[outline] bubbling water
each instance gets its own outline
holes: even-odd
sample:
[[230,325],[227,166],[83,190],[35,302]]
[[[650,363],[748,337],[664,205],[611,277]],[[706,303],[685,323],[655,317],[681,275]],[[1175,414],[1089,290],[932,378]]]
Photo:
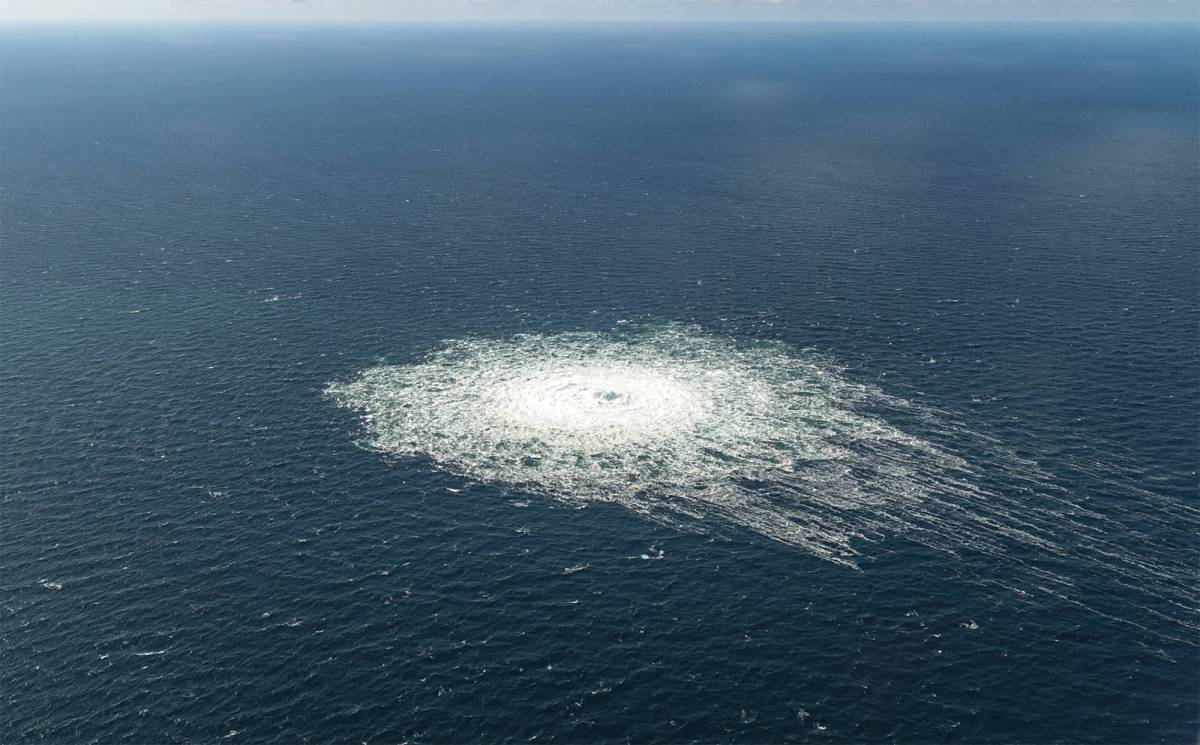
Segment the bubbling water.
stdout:
[[854,540],[880,533],[939,492],[971,489],[957,475],[968,467],[959,458],[859,410],[869,405],[908,406],[870,387],[847,382],[827,360],[774,344],[741,345],[682,326],[628,328],[615,332],[520,336],[505,340],[470,339],[449,341],[418,364],[371,368],[352,381],[329,386],[334,398],[366,415],[368,448],[399,455],[425,455],[444,469],[478,480],[512,485],[570,503],[614,502],[665,523],[698,529],[714,521],[742,526],[840,563],[855,564]]
[[686,427],[711,414],[710,400],[704,392],[688,385],[687,381],[666,371],[626,363],[589,367],[585,365],[543,365],[513,379],[507,379],[490,390],[488,404],[494,414],[515,426],[551,430],[563,433],[594,432],[598,430],[614,430],[634,439],[652,436],[665,430]]
[[[1127,591],[1137,611],[1167,617],[1195,631],[1195,596],[1188,564],[1155,544],[1134,552],[1115,544],[1110,537],[1128,532],[1118,520],[1091,510],[1086,501],[1050,484],[1037,466],[943,416],[848,378],[825,357],[773,343],[742,344],[681,325],[621,327],[605,334],[585,332],[447,341],[416,364],[377,366],[327,388],[334,400],[363,414],[366,448],[398,456],[425,456],[445,471],[574,504],[616,503],[645,517],[684,529],[707,531],[722,525],[748,529],[832,562],[857,568],[867,543],[893,535],[954,555],[983,555],[982,567],[1002,567],[993,582],[1024,596],[1031,587],[1070,600],[1071,566],[1101,570]],[[1164,531],[1196,517],[1195,509],[1168,503],[1143,490],[1138,498],[1161,509]],[[952,441],[978,455],[987,472],[947,449]],[[900,429],[893,421],[907,421],[921,436]]]

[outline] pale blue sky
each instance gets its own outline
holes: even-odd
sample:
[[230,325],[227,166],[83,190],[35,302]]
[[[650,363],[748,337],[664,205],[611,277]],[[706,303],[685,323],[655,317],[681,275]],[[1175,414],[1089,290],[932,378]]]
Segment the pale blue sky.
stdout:
[[693,20],[800,21],[842,20],[857,21],[1065,20],[1130,21],[1196,20],[1200,0],[0,0],[0,21],[60,21],[98,23],[151,22],[351,22],[424,20],[507,21],[524,20],[559,21]]

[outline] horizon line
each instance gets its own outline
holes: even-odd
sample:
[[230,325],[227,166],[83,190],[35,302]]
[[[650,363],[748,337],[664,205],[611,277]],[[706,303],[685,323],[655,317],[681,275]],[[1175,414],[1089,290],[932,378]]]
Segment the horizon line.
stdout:
[[1195,24],[1200,18],[1189,16],[1163,16],[1147,18],[1085,17],[1053,17],[1031,16],[1010,18],[989,16],[977,17],[922,17],[907,16],[884,18],[847,17],[843,18],[679,18],[671,17],[649,18],[449,18],[442,17],[345,19],[277,18],[129,18],[107,19],[77,18],[0,18],[0,27],[85,27],[110,28],[133,27],[157,28],[200,27],[333,27],[440,26],[481,27],[494,26],[591,26],[756,26],[769,28],[779,26],[877,26],[898,25],[979,26],[1030,25],[1107,25],[1171,26]]

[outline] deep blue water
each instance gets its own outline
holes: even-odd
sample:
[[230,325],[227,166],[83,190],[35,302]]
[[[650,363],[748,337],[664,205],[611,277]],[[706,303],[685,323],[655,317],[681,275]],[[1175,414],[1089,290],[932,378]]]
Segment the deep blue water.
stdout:
[[[63,31],[7,29],[0,40],[0,375],[4,446],[0,470],[0,742],[15,743],[336,742],[1195,742],[1200,691],[1196,596],[1200,414],[1200,251],[1197,42],[1193,28],[1058,27],[1029,28],[388,29]],[[1103,518],[1111,552],[1148,563],[1146,583],[1121,581],[1072,556],[1093,538],[1064,531],[1057,570],[1073,580],[1062,592],[1012,592],[1008,564],[986,556],[944,554],[893,534],[864,544],[858,572],[742,529],[681,532],[608,505],[579,509],[358,448],[359,421],[322,394],[326,385],[381,362],[410,362],[445,338],[606,329],[628,320],[692,324],[714,335],[810,348],[846,367],[844,375],[951,416],[977,436],[944,445],[989,474],[986,439],[1037,464],[1052,485]],[[653,545],[663,560],[638,560]]]

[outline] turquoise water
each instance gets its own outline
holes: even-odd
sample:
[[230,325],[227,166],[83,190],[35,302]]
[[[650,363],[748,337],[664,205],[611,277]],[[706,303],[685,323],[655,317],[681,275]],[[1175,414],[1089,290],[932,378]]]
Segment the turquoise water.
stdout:
[[64,743],[273,742],[1194,742],[1197,727],[1198,311],[1197,41],[1190,29],[1036,28],[435,29],[6,31],[0,49],[0,394],[3,398],[0,741]]

